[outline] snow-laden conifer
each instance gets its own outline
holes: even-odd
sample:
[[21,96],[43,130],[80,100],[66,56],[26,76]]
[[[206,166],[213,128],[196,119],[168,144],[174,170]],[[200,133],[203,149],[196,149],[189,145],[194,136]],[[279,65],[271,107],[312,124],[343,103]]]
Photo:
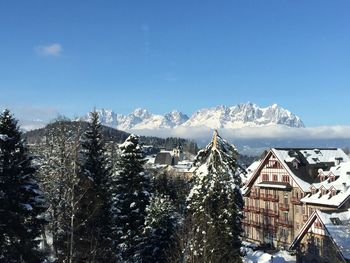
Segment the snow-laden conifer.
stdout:
[[236,163],[237,153],[235,147],[220,137],[215,130],[212,141],[202,150],[198,154],[195,161],[196,168],[194,176],[194,184],[188,197],[188,209],[192,218],[192,234],[190,244],[191,255],[194,262],[241,262],[240,253],[240,247],[241,243],[240,236],[242,230],[241,225],[243,202],[242,196],[240,190],[240,177],[236,175]]
[[143,234],[143,241],[140,245],[140,262],[149,263],[153,262],[158,263],[167,262],[171,262],[171,258],[174,251],[178,248],[176,232],[179,225],[180,216],[176,211],[175,207],[169,197],[165,196],[158,196],[156,195],[151,198],[149,206],[146,207],[147,216],[146,216]]
[[81,160],[79,176],[79,180],[75,188],[75,218],[72,227],[74,229],[73,248],[73,262],[115,262],[116,258],[113,250],[112,229],[111,196],[110,181],[111,177],[110,170],[107,165],[108,162],[106,158],[103,138],[102,137],[98,113],[95,111],[91,113],[91,118],[88,127],[83,136],[81,144]]
[[16,121],[9,110],[4,110],[0,117],[0,262],[23,262],[32,263],[41,262],[43,259],[39,249],[40,235],[43,228],[44,221],[42,214],[46,208],[45,201],[34,176],[36,170],[32,164],[32,158],[29,154]]
[[146,162],[140,145],[139,144],[139,137],[135,135],[130,135],[120,146],[121,153],[118,161],[117,170],[113,176],[113,187],[115,195],[114,197],[113,210],[115,218],[116,230],[115,228],[116,243],[120,259],[123,262],[132,262],[137,261],[136,256],[136,249],[142,240],[142,235],[144,223],[146,215],[146,207],[149,203],[150,195],[150,177],[148,173],[146,173],[143,166]]

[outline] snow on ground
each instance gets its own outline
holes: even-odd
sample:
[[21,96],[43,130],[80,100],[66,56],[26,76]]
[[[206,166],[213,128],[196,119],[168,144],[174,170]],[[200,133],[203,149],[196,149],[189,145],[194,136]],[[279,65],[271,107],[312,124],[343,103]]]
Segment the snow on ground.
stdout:
[[245,248],[243,249],[246,254],[243,258],[243,262],[246,263],[294,263],[296,262],[296,258],[295,256],[291,256],[287,251],[280,251],[274,254],[272,254],[266,253],[260,250],[254,251],[250,248]]

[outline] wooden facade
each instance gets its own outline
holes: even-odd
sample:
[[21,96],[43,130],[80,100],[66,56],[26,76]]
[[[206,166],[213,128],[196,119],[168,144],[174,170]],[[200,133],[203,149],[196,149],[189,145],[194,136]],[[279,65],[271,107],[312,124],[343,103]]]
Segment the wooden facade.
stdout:
[[[337,207],[327,206],[320,206],[316,204],[306,204],[300,201],[310,190],[303,185],[301,180],[291,173],[291,168],[297,170],[300,164],[297,158],[290,158],[289,162],[289,166],[275,154],[272,148],[265,156],[261,163],[247,183],[244,193],[244,218],[243,222],[244,230],[244,237],[249,241],[259,244],[270,244],[277,248],[283,248],[287,249],[293,241],[310,216],[316,209],[331,210],[337,209]],[[304,171],[308,170],[310,176],[307,178],[317,182],[317,177],[313,177],[318,166],[304,167]],[[346,202],[343,206],[344,209],[349,206],[350,202]]]

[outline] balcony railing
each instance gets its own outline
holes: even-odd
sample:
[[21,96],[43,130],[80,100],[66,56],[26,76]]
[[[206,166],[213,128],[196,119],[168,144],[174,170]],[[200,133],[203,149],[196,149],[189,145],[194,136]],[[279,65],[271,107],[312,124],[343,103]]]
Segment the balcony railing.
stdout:
[[243,225],[250,225],[250,221],[248,219],[244,219],[241,221]]
[[250,195],[251,198],[255,199],[259,199],[260,197],[257,192],[251,192]]
[[254,221],[250,221],[250,225],[257,228],[261,228],[262,224],[260,222]]
[[267,201],[278,202],[279,198],[277,195],[267,194],[260,194],[260,198],[265,201]]
[[252,212],[259,213],[260,211],[261,210],[257,207],[253,206],[244,206],[243,211],[248,212]]
[[293,222],[289,221],[290,220],[278,219],[276,223],[277,223],[277,225],[286,227],[291,228],[293,228]]
[[273,217],[278,216],[278,211],[272,210],[273,209],[268,209],[260,208],[260,213],[264,213],[262,214],[267,215]]
[[277,226],[275,225],[271,222],[267,223],[269,222],[266,222],[262,224],[263,228],[273,232],[275,232]]
[[283,211],[289,211],[289,204],[287,204],[279,203],[279,209]]
[[292,196],[294,197],[291,197],[291,203],[295,205],[300,205],[301,203],[300,198],[296,197]]

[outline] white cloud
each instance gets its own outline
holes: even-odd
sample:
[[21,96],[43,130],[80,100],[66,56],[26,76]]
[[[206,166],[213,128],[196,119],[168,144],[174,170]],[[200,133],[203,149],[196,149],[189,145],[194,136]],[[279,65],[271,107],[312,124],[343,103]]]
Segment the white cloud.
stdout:
[[62,53],[63,49],[61,45],[62,44],[57,43],[54,43],[50,44],[37,46],[35,49],[36,51],[39,55],[48,56],[58,56]]
[[[291,139],[300,140],[327,139],[350,139],[350,126],[325,126],[302,128],[293,128],[285,126],[265,126],[263,127],[247,127],[235,129],[219,129],[219,133],[225,138],[229,140],[240,139]],[[167,137],[171,136],[187,138],[199,140],[211,138],[213,130],[206,127],[180,127],[173,129],[140,130],[132,130],[131,132],[142,135],[149,135],[163,137]]]
[[53,107],[38,106],[26,105],[27,106],[15,107],[9,107],[12,112],[14,113],[14,117],[19,120],[19,123],[21,127],[21,129],[25,130],[29,130],[43,127],[44,126],[51,121],[59,116],[59,113],[57,109]]

